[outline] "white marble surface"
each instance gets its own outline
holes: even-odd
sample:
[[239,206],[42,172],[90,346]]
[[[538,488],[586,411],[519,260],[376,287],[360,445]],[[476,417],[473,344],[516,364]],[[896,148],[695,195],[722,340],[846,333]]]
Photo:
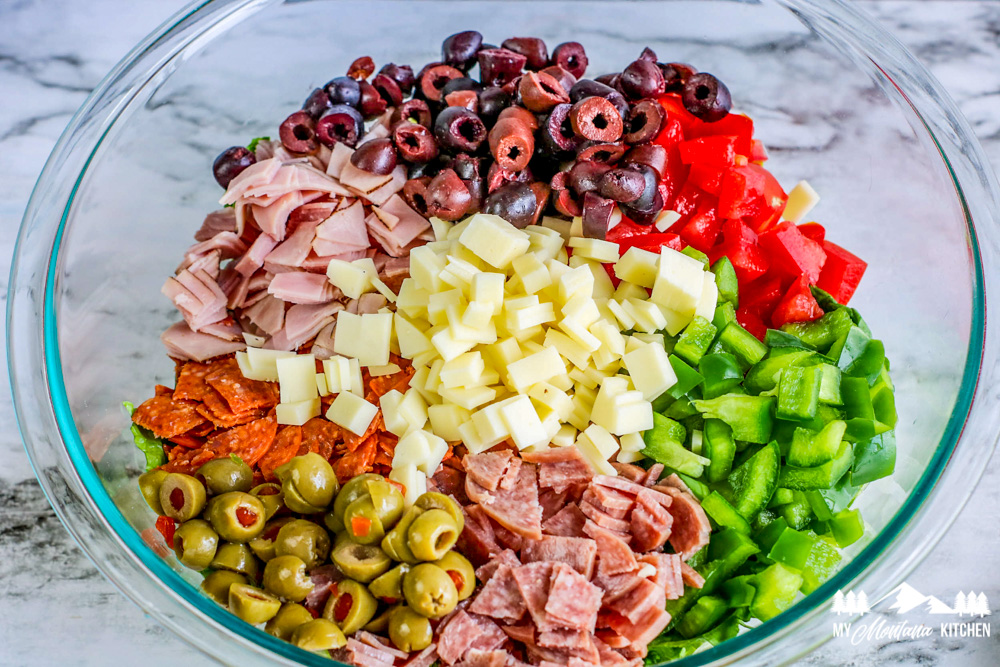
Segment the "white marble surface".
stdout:
[[[183,644],[119,595],[83,555],[60,526],[33,477],[17,433],[6,382],[0,394],[0,665],[101,665],[141,663],[145,665],[204,664],[211,662]],[[15,233],[32,185],[54,141],[90,89],[137,40],[185,4],[177,0],[0,0],[0,259],[0,279],[5,281]],[[953,95],[979,135],[997,168],[1000,162],[1000,3],[932,0],[863,1],[863,6],[888,26],[925,62]],[[919,590],[949,601],[957,591],[982,590],[998,605],[1000,593],[1000,461],[983,462],[987,472],[963,514],[908,581]],[[929,639],[873,642],[856,645],[838,638],[800,662],[809,665],[1000,665],[1000,634],[988,639],[945,639],[935,636]]]

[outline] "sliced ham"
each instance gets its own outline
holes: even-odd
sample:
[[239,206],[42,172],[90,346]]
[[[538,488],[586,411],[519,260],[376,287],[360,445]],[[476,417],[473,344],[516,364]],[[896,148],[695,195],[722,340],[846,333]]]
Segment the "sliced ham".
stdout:
[[290,235],[270,252],[265,258],[265,265],[280,265],[290,267],[300,267],[309,255],[315,236],[315,231],[319,223],[315,221],[299,223]]
[[223,209],[209,213],[205,218],[200,228],[195,232],[194,237],[196,241],[201,242],[207,241],[211,239],[221,232],[236,232],[236,220],[234,208],[223,208]]
[[386,183],[363,197],[372,204],[382,206],[392,196],[401,191],[407,180],[407,176],[406,169],[400,165],[395,168],[391,174],[391,179]]
[[466,493],[470,500],[479,504],[485,513],[504,527],[524,537],[535,539],[541,539],[541,507],[538,501],[538,491],[535,466],[530,464],[525,464],[520,467],[516,484],[511,489],[498,489],[492,492],[478,484],[473,478],[467,477],[465,483]]
[[553,567],[552,580],[544,610],[551,621],[565,627],[593,632],[603,596],[601,589],[590,583],[586,577],[564,563],[556,563]]
[[268,295],[243,310],[243,314],[256,326],[263,331],[272,336],[283,328],[285,320],[285,303],[271,295]]
[[[350,249],[369,248],[369,241],[367,229],[365,225],[365,215],[362,203],[358,200],[352,199],[351,204],[332,213],[317,226],[315,234],[317,239],[337,244]],[[338,254],[336,253],[320,253],[324,254]]]
[[225,193],[219,201],[221,205],[235,204],[248,190],[266,185],[271,182],[282,166],[282,162],[274,158],[259,161],[245,169],[232,179]]
[[340,179],[343,168],[349,161],[355,150],[338,141],[333,147],[326,171],[327,174],[337,179]]
[[384,650],[368,645],[350,636],[347,641],[346,645],[342,650],[343,654],[338,651],[333,654],[335,658],[350,663],[359,667],[391,667],[394,663],[394,657]]
[[358,314],[374,314],[387,305],[387,300],[383,295],[374,292],[361,295],[358,301]]
[[575,503],[569,503],[561,510],[543,523],[543,531],[549,535],[568,537],[580,537],[584,535],[583,529],[587,521],[587,517]]
[[438,659],[436,644],[432,643],[431,645],[411,657],[407,662],[403,663],[403,667],[431,667]]
[[325,275],[300,271],[293,271],[276,275],[268,287],[268,293],[285,302],[297,304],[322,304],[332,301],[335,290]]
[[318,332],[333,321],[337,312],[343,309],[343,305],[335,302],[312,305],[306,304],[297,304],[290,307],[285,314],[285,320],[282,332],[292,346],[290,349],[295,349],[316,336]]
[[180,321],[170,326],[161,336],[161,340],[167,349],[169,356],[177,359],[198,361],[202,362],[212,358],[229,354],[246,349],[246,344],[242,341],[227,341],[212,335],[192,331],[185,321]]
[[250,276],[263,266],[265,259],[278,244],[278,240],[267,234],[261,232],[253,242],[247,251],[235,264],[235,270],[243,275]]
[[243,330],[239,323],[235,321],[231,316],[203,328],[201,332],[214,336],[227,341],[242,341]]
[[463,463],[467,476],[489,491],[496,491],[513,457],[512,450],[507,449],[495,452],[485,452],[473,455],[465,455]]
[[311,353],[318,359],[326,359],[331,358],[334,354],[334,334],[336,327],[336,320],[323,327],[317,334],[312,346]]
[[372,633],[362,630],[354,632],[354,638],[369,646],[382,650],[398,659],[405,659],[409,656],[408,652],[400,650],[391,645],[385,640]]
[[183,261],[177,270],[179,271],[189,267],[202,257],[217,251],[220,259],[224,260],[242,256],[247,250],[247,244],[232,231],[221,231],[211,238],[191,246],[185,253]]
[[509,623],[518,621],[524,614],[526,610],[526,605],[513,574],[513,568],[506,564],[500,564],[478,593],[468,609],[472,612]]
[[673,519],[669,541],[674,550],[686,561],[708,543],[711,531],[711,525],[707,516],[701,506],[693,496],[670,486],[660,486],[662,490],[672,499],[672,504],[667,508]]
[[334,179],[308,162],[290,162],[281,165],[269,182],[245,189],[242,194],[243,198],[259,203],[270,201],[295,191],[304,192],[310,191],[328,195],[349,196],[350,194],[343,186]]
[[524,563],[545,561],[565,563],[589,580],[593,575],[597,554],[597,543],[593,539],[574,537],[552,536],[545,536],[540,540],[528,540],[521,553],[521,558]]
[[614,533],[588,520],[584,528],[584,532],[596,540],[599,554],[598,570],[602,573],[609,574],[619,574],[638,570],[638,564],[635,555],[630,546]]
[[340,197],[335,200],[315,201],[304,205],[292,211],[289,217],[289,225],[297,225],[305,223],[319,223],[328,218],[333,212],[337,210],[340,204]]
[[262,231],[280,241],[285,239],[288,217],[294,209],[317,198],[324,193],[318,192],[306,192],[294,190],[277,198],[266,207],[259,206],[255,204],[251,206],[255,220]]
[[[194,273],[202,271],[209,275],[214,280],[219,281],[221,272],[222,252],[217,249],[196,258],[187,268]],[[225,287],[220,283],[220,287],[225,291]],[[182,268],[177,269],[182,271]]]
[[377,190],[384,185],[392,181],[392,174],[377,174],[359,169],[349,161],[341,166],[339,180],[342,185],[359,196],[364,197]]
[[193,331],[199,331],[205,326],[220,321],[226,317],[227,297],[215,280],[203,270],[199,270],[195,273],[185,269],[175,276],[167,279],[161,291],[173,302]]
[[369,232],[389,256],[396,257],[401,257],[408,254],[407,248],[423,232],[429,229],[430,223],[408,206],[402,198],[394,194],[385,204],[382,208],[400,219],[391,231],[374,213],[368,216],[365,220]]

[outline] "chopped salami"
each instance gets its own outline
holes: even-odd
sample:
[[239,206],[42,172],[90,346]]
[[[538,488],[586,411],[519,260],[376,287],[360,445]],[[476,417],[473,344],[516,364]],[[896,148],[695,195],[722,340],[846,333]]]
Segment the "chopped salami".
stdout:
[[136,408],[132,416],[132,422],[152,432],[155,437],[168,439],[180,435],[205,423],[205,418],[197,410],[198,404],[190,401],[178,400],[169,395],[157,395],[145,401]]
[[598,475],[593,478],[592,483],[601,486],[603,486],[621,491],[631,496],[636,496],[641,489],[645,487],[624,477],[603,475]]
[[598,571],[608,574],[619,574],[633,571],[639,568],[633,550],[620,537],[608,530],[588,520],[584,528],[585,532],[596,540],[599,554]]
[[661,463],[654,463],[647,471],[645,476],[642,481],[642,484],[648,487],[652,487],[658,482],[665,468],[665,466]]
[[302,426],[284,426],[277,434],[275,439],[268,451],[259,459],[258,465],[265,480],[272,481],[276,479],[275,470],[289,461],[298,454],[303,441]]
[[394,659],[392,655],[381,649],[370,646],[352,637],[347,640],[345,648],[349,657],[349,662],[360,667],[388,667],[394,664]]
[[656,608],[648,610],[637,622],[632,622],[620,615],[612,620],[612,629],[631,642],[630,646],[637,649],[641,647],[644,652],[645,647],[664,630],[670,621],[671,615],[663,609]]
[[559,492],[564,491],[572,485],[580,483],[586,483],[594,476],[594,471],[575,446],[552,448],[535,452],[526,452],[522,454],[524,460],[539,463],[539,486],[543,488],[551,488]]
[[374,634],[363,630],[360,630],[354,633],[354,638],[369,646],[379,649],[398,659],[405,659],[409,656],[408,652],[402,651],[390,645],[386,641]]
[[611,574],[603,573],[599,571],[593,579],[593,583],[604,591],[603,603],[607,605],[626,595],[643,582],[644,578],[632,572],[619,574]]
[[521,559],[525,563],[545,561],[565,563],[589,580],[593,575],[597,552],[597,543],[592,539],[575,537],[553,536],[545,536],[540,540],[528,541],[521,553]]
[[615,634],[611,633],[606,634],[602,632],[597,635],[593,640],[598,650],[602,667],[623,667],[628,661],[620,654],[614,650],[612,645],[603,640],[609,634],[613,636],[613,641],[622,645],[618,647],[628,646],[628,641]]
[[498,543],[501,547],[515,551],[520,551],[523,547],[525,538],[499,524],[494,524],[493,529]]
[[205,383],[221,395],[233,413],[242,413],[259,409],[269,409],[279,404],[278,384],[247,379],[242,373],[235,358],[227,358],[213,363],[211,372],[204,376]]
[[403,663],[403,667],[430,667],[434,662],[438,660],[437,649],[437,645],[433,643],[409,659],[407,662]]
[[543,527],[543,531],[550,535],[569,537],[579,537],[584,535],[583,529],[587,519],[586,515],[581,511],[578,505],[574,503],[570,503],[553,516],[544,522]]
[[467,651],[462,661],[457,664],[463,667],[504,667],[507,657],[507,652],[499,650],[493,650],[485,651],[472,648]]
[[522,464],[519,470],[517,482],[511,489],[502,489],[492,492],[479,484],[470,476],[466,476],[466,492],[470,500],[479,504],[488,515],[506,528],[525,537],[536,539],[541,538],[541,507],[538,500],[538,490],[535,467],[529,464]]
[[509,460],[507,468],[499,482],[499,488],[508,490],[514,487],[518,480],[520,467],[522,464],[522,458],[514,456]]
[[608,608],[624,616],[634,623],[639,622],[648,610],[656,608],[663,609],[666,602],[665,590],[648,579],[642,579],[639,584],[626,594],[608,604]]
[[481,616],[474,616],[463,610],[457,612],[445,623],[438,639],[437,646],[438,655],[445,664],[454,664],[465,655],[466,651],[472,648],[483,650],[490,650],[501,645],[506,638],[506,634],[492,621]]
[[496,540],[492,524],[489,518],[480,506],[474,504],[463,508],[464,520],[464,527],[457,543],[460,552],[464,555],[475,565],[482,565],[488,562],[492,556],[503,551]]
[[471,612],[507,622],[516,622],[522,617],[527,609],[522,595],[513,574],[513,567],[502,563],[477,594],[468,609]]
[[633,536],[632,547],[639,552],[653,551],[660,548],[664,545],[671,534],[673,523],[673,517],[665,507],[647,496],[658,496],[663,495],[653,491],[647,491],[640,494],[637,500],[637,504],[631,515],[631,532]]
[[693,568],[685,562],[680,562],[680,569],[683,582],[689,586],[700,589],[704,586],[705,581],[704,577]]
[[540,489],[539,494],[539,503],[542,508],[542,520],[543,524],[565,507],[569,501],[569,495],[568,491],[558,492],[552,489]]
[[302,603],[305,607],[318,615],[323,609],[337,582],[344,578],[337,566],[331,564],[316,567],[309,571],[309,575],[314,587]]
[[174,399],[183,400],[202,401],[207,394],[211,393],[212,388],[205,381],[205,377],[216,369],[216,362],[206,363],[191,361],[184,363],[179,370],[173,395]]
[[544,609],[550,620],[564,627],[593,631],[603,595],[601,589],[593,585],[585,577],[569,566],[562,563],[558,563],[553,566],[552,582]]
[[671,487],[661,487],[672,499],[671,505],[667,509],[674,519],[669,540],[672,547],[685,561],[708,543],[711,530],[711,525],[706,514],[698,502],[690,494]]
[[[575,629],[561,629],[538,634],[537,647],[566,653],[570,662],[574,659],[582,660],[588,663],[600,665],[600,655],[591,632]],[[548,657],[557,657],[549,653]]]
[[463,462],[467,476],[488,491],[496,491],[513,457],[513,451],[507,450],[485,452],[478,454],[465,456]]
[[684,594],[684,582],[682,578],[683,564],[678,554],[648,553],[640,557],[640,562],[652,565],[656,571],[652,581],[663,588],[667,599],[670,600],[677,599]]
[[510,548],[502,551],[477,569],[474,573],[481,584],[485,584],[496,572],[501,565],[507,565],[511,567],[518,567],[521,563],[516,554]]
[[612,465],[620,476],[631,482],[641,483],[645,480],[647,471],[636,465],[629,463],[612,462]]
[[690,489],[686,483],[675,473],[673,473],[661,480],[660,480],[656,486],[669,486],[688,493],[691,493]]
[[585,500],[582,500],[579,505],[582,512],[593,522],[609,530],[621,533],[627,533],[630,529],[630,523],[622,519],[618,519],[611,516],[602,511]]
[[624,519],[636,501],[634,497],[608,487],[595,484],[589,484],[582,498],[612,517]]
[[553,563],[545,562],[525,564],[512,570],[513,575],[528,611],[537,628],[541,631],[554,629],[558,626],[551,622],[545,609],[549,596],[549,589],[554,567]]
[[504,626],[502,629],[510,638],[521,643],[530,645],[535,643],[535,628],[530,622],[526,625],[522,625]]

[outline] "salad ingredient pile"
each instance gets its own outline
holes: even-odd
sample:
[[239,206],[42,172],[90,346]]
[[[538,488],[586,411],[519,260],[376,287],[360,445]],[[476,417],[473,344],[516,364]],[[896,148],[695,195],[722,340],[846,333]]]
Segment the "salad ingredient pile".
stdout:
[[864,521],[851,504],[866,485],[893,473],[895,400],[884,348],[849,302],[865,272],[865,262],[828,240],[823,225],[803,221],[819,197],[805,181],[787,193],[763,165],[768,156],[748,116],[732,112],[729,90],[714,76],[645,51],[619,73],[584,79],[589,62],[584,46],[516,37],[491,47],[473,30],[445,39],[440,60],[420,69],[359,58],[281,123],[276,141],[263,137],[223,151],[212,166],[225,208],[209,214],[164,291],[184,317],[161,337],[176,366],[175,382],[132,410],[132,434],[147,462],[138,488],[158,518],[146,541],[204,575],[203,592],[238,617],[304,649],[363,667],[636,665],[680,658],[780,614],[837,572],[845,548],[865,537]]

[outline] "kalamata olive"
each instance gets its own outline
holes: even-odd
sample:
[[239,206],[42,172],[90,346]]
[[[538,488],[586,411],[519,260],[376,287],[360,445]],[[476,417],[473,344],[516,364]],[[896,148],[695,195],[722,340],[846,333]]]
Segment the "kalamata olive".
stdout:
[[558,81],[550,75],[539,72],[529,72],[521,78],[519,85],[519,92],[523,105],[528,109],[536,113],[545,113],[558,104],[569,103],[569,96]]
[[490,151],[499,166],[510,171],[519,171],[526,168],[534,152],[534,138],[530,127],[521,119],[511,116],[499,119],[489,133],[489,141]]
[[428,176],[412,178],[405,183],[402,192],[403,197],[411,208],[424,217],[428,217],[427,186],[431,182],[432,178]]
[[651,100],[642,100],[632,106],[625,120],[624,137],[625,142],[633,145],[647,143],[655,139],[661,128],[664,116],[663,108],[658,102]]
[[621,136],[623,128],[623,120],[612,103],[603,97],[592,96],[586,97],[575,103],[570,111],[569,116],[574,132],[583,139],[602,142],[613,142],[618,140]]
[[473,79],[465,76],[448,80],[441,90],[442,98],[450,93],[458,91],[473,91],[477,93],[482,89],[481,84]]
[[392,129],[392,139],[398,150],[400,157],[407,162],[416,164],[428,162],[438,156],[438,148],[435,140],[430,130],[422,125],[405,121],[400,121]]
[[347,71],[347,76],[358,81],[366,80],[374,72],[375,66],[373,59],[369,56],[362,56],[352,62]]
[[525,56],[503,48],[496,49],[482,49],[477,54],[481,74],[480,78],[483,86],[501,86],[512,81],[519,75],[527,61]]
[[623,158],[624,163],[635,165],[645,165],[650,167],[655,170],[659,177],[662,178],[666,172],[667,158],[667,151],[663,146],[653,143],[633,147]]
[[645,180],[643,174],[633,169],[615,168],[604,173],[599,184],[598,193],[602,196],[620,203],[628,203],[636,201],[642,194],[645,188]]
[[622,205],[623,213],[632,221],[641,225],[652,225],[656,220],[664,206],[664,201],[663,196],[658,190],[654,197],[653,203],[646,209],[640,210],[627,205]]
[[432,127],[432,115],[429,107],[426,101],[419,99],[412,99],[402,103],[396,108],[391,115],[390,122],[395,124],[402,120],[411,120],[429,129]]
[[327,93],[333,105],[343,104],[353,107],[357,107],[361,99],[361,92],[360,87],[357,81],[347,76],[343,76],[332,79],[324,85],[324,89]]
[[607,164],[589,161],[577,161],[568,172],[567,183],[570,188],[578,195],[583,195],[584,193],[597,190],[600,186],[601,178],[612,168]]
[[626,149],[624,145],[620,142],[611,142],[613,143],[590,141],[581,141],[577,148],[577,161],[591,161],[610,165],[616,163],[624,156]]
[[658,193],[659,180],[659,176],[653,168],[646,165],[636,165],[631,168],[636,170],[643,176],[644,182],[640,196],[628,203],[631,208],[642,211],[648,210],[653,207]]
[[329,96],[323,88],[315,88],[306,99],[302,106],[302,110],[307,112],[312,118],[317,119],[328,109],[333,105]]
[[526,126],[532,132],[538,129],[539,125],[538,118],[533,114],[524,108],[519,106],[510,106],[502,111],[498,117],[498,121],[510,118],[516,120]]
[[433,178],[441,169],[449,167],[443,159],[443,156],[439,155],[438,157],[427,162],[423,163],[410,164],[407,168],[407,178],[410,179],[425,177]]
[[468,71],[475,62],[476,56],[482,45],[482,34],[477,31],[469,30],[450,35],[442,42],[442,58],[443,62],[453,67]]
[[528,183],[511,183],[497,189],[488,196],[483,204],[482,211],[486,213],[500,216],[516,227],[523,228],[532,224],[537,204],[536,194]]
[[584,47],[579,42],[565,42],[557,46],[552,53],[552,62],[557,65],[561,66],[578,79],[583,76],[589,63]]
[[373,86],[365,80],[359,82],[361,94],[360,102],[358,108],[364,118],[370,119],[376,117],[384,112],[387,108],[387,102]]
[[223,188],[227,188],[232,179],[248,167],[254,164],[256,160],[254,153],[242,146],[233,146],[225,150],[217,156],[213,164],[213,174],[218,184]]
[[484,158],[470,156],[466,154],[457,154],[451,164],[451,167],[461,179],[465,180],[482,178],[485,174],[486,168],[484,164]]
[[471,204],[471,196],[466,186],[453,169],[444,169],[435,176],[427,186],[426,193],[427,211],[429,215],[450,221],[455,221],[464,217]]
[[387,104],[394,107],[398,107],[402,102],[403,94],[397,82],[386,74],[379,73],[375,76],[371,84]]
[[490,167],[486,179],[487,193],[492,193],[504,186],[511,183],[525,183],[533,181],[533,174],[530,166],[518,171],[512,171],[502,168],[497,162],[493,162]]
[[447,107],[438,116],[434,124],[434,135],[440,147],[455,152],[475,152],[487,137],[487,131],[481,119],[475,114],[463,107]]
[[444,87],[450,80],[464,77],[463,71],[451,66],[442,64],[426,69],[423,73],[418,82],[422,96],[430,102],[439,102],[442,98],[442,92]]
[[609,73],[598,76],[594,78],[594,81],[612,88],[619,92],[621,92],[618,88],[618,84],[621,74],[617,72],[613,73]]
[[395,167],[397,162],[396,150],[391,139],[387,138],[377,138],[363,143],[355,150],[350,159],[351,164],[361,170],[370,173],[381,175],[389,175]]
[[526,68],[532,70],[539,70],[545,67],[549,61],[549,57],[547,47],[545,43],[542,39],[534,37],[514,37],[506,39],[502,42],[501,47],[522,55],[526,57]]
[[579,201],[574,196],[570,189],[562,190],[555,194],[554,205],[557,211],[566,216],[571,217],[576,217],[582,215],[582,207]]
[[480,211],[483,203],[487,195],[486,184],[485,178],[480,177],[470,179],[462,179],[470,195],[471,199],[469,208],[466,214],[471,214]]
[[394,80],[404,95],[410,93],[415,82],[415,77],[412,68],[408,65],[398,65],[394,63],[390,63],[383,66],[379,71],[380,74],[384,74]]
[[512,102],[512,96],[500,87],[496,86],[490,86],[483,89],[478,95],[479,101],[479,114],[481,118],[487,126],[491,126],[496,120],[501,111],[509,106]]
[[338,104],[325,112],[316,123],[316,133],[320,142],[329,147],[339,142],[351,147],[355,146],[363,133],[363,118],[357,109],[343,104]]
[[569,91],[571,103],[575,103],[587,97],[596,96],[604,98],[611,102],[618,111],[623,120],[628,113],[628,104],[623,95],[612,87],[596,81],[588,79],[580,79]]
[[641,60],[646,60],[655,63],[659,60],[655,52],[649,47],[647,46],[643,48],[638,59]]
[[311,153],[317,150],[318,146],[317,135],[317,122],[306,111],[296,111],[284,120],[279,128],[279,136],[283,146],[291,152],[300,153]]
[[639,59],[629,64],[622,73],[619,82],[620,88],[629,99],[635,100],[652,98],[663,93],[665,85],[663,75],[661,71],[654,61]]
[[579,143],[579,139],[574,132],[568,116],[573,105],[564,102],[553,107],[541,127],[540,136],[544,147],[551,153],[566,157],[575,151]]
[[701,72],[691,76],[684,84],[682,94],[682,100],[685,107],[691,114],[707,122],[714,122],[723,118],[728,114],[731,107],[731,99],[730,92],[723,82],[707,72]]
[[593,192],[587,192],[583,198],[583,219],[582,224],[584,237],[605,240],[607,235],[615,205],[614,200],[597,195]]
[[564,91],[568,92],[576,83],[577,79],[574,75],[564,68],[558,65],[552,65],[539,71],[539,73],[547,74],[557,80],[560,84]]
[[658,63],[665,80],[665,92],[681,92],[684,84],[689,78],[698,71],[690,65],[683,63],[667,63],[669,64]]

